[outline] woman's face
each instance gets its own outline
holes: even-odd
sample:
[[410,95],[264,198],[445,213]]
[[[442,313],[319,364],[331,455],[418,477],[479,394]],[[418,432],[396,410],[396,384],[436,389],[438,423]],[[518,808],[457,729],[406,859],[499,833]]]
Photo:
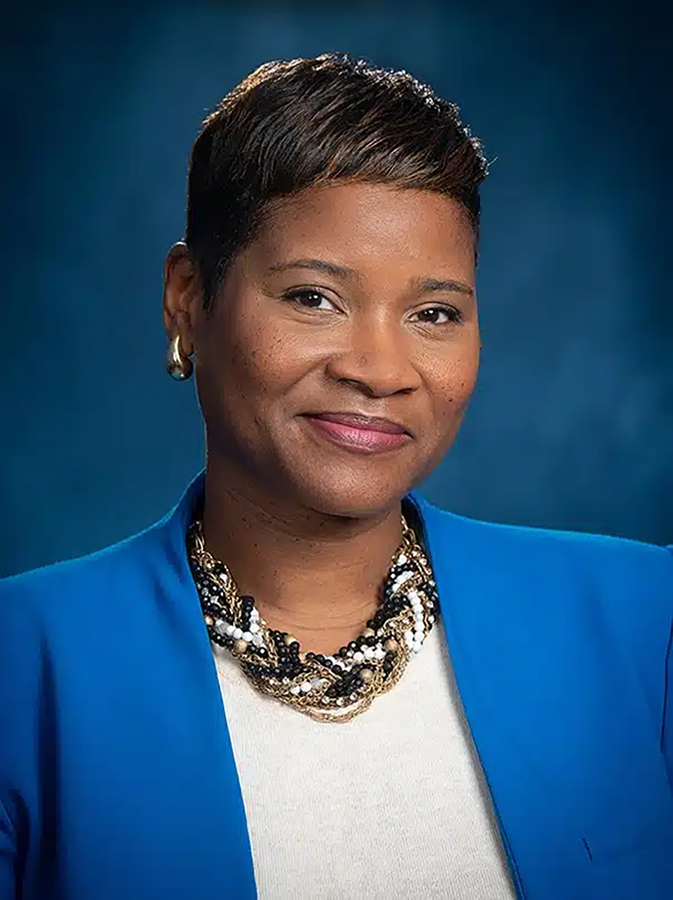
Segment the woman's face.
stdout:
[[[480,346],[475,289],[475,240],[467,215],[459,204],[436,193],[371,184],[345,184],[311,189],[280,202],[258,238],[235,258],[209,316],[196,311],[190,333],[199,398],[206,425],[209,461],[236,480],[236,489],[269,492],[287,502],[327,514],[368,516],[389,508],[436,467],[453,441],[476,382]],[[395,446],[374,452],[355,450],[331,440],[307,414],[350,412],[394,420],[409,433]]]

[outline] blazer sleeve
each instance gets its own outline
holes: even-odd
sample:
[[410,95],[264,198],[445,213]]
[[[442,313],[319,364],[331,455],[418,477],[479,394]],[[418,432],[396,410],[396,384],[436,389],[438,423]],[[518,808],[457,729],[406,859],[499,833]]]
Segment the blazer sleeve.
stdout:
[[673,544],[666,547],[671,554],[670,581],[668,586],[670,617],[670,628],[665,673],[664,698],[664,713],[662,727],[662,750],[664,755],[668,776],[669,784],[673,792]]
[[13,825],[1,799],[0,802],[0,897],[10,900],[18,896],[15,876],[16,862],[16,843]]
[[13,900],[24,895],[24,873],[28,856],[37,852],[31,836],[40,831],[40,803],[39,766],[42,708],[42,641],[29,590],[25,590],[25,582],[21,576],[0,580],[0,898]]

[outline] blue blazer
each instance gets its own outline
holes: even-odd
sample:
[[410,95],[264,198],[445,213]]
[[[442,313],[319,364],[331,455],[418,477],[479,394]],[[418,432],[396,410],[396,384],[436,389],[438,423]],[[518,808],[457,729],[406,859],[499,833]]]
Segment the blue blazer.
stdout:
[[[172,511],[149,529],[96,553],[0,581],[0,900],[208,900],[257,896],[246,819],[212,653],[183,544],[192,504],[204,483],[201,471]],[[673,896],[673,713],[668,702],[673,606],[673,549],[613,538],[487,523],[451,514],[410,492],[421,517],[435,573],[448,643],[464,710],[487,778],[518,896],[530,900],[671,900]]]

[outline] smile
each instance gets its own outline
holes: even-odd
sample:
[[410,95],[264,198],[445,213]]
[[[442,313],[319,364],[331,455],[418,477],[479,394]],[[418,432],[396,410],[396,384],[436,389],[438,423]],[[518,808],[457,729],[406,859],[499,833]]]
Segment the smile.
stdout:
[[368,429],[364,427],[343,424],[312,416],[302,416],[310,425],[314,434],[352,452],[363,454],[373,454],[393,450],[405,445],[411,438],[407,433],[392,433]]

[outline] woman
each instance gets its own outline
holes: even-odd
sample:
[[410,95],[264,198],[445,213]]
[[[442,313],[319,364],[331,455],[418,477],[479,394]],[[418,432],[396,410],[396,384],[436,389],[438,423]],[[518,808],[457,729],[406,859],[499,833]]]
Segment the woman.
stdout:
[[98,553],[4,580],[0,604],[0,897],[106,900],[113,898],[485,898],[670,898],[673,894],[673,759],[665,680],[673,607],[673,558],[667,549],[626,540],[492,524],[453,515],[426,502],[415,488],[441,460],[454,438],[476,381],[480,346],[475,289],[480,184],[487,171],[480,145],[460,123],[457,109],[404,72],[388,72],[340,53],[261,66],[225,97],[196,140],[190,164],[186,239],[171,250],[165,266],[164,321],[170,340],[168,370],[178,380],[194,374],[207,434],[207,463],[172,511],[152,527]]

